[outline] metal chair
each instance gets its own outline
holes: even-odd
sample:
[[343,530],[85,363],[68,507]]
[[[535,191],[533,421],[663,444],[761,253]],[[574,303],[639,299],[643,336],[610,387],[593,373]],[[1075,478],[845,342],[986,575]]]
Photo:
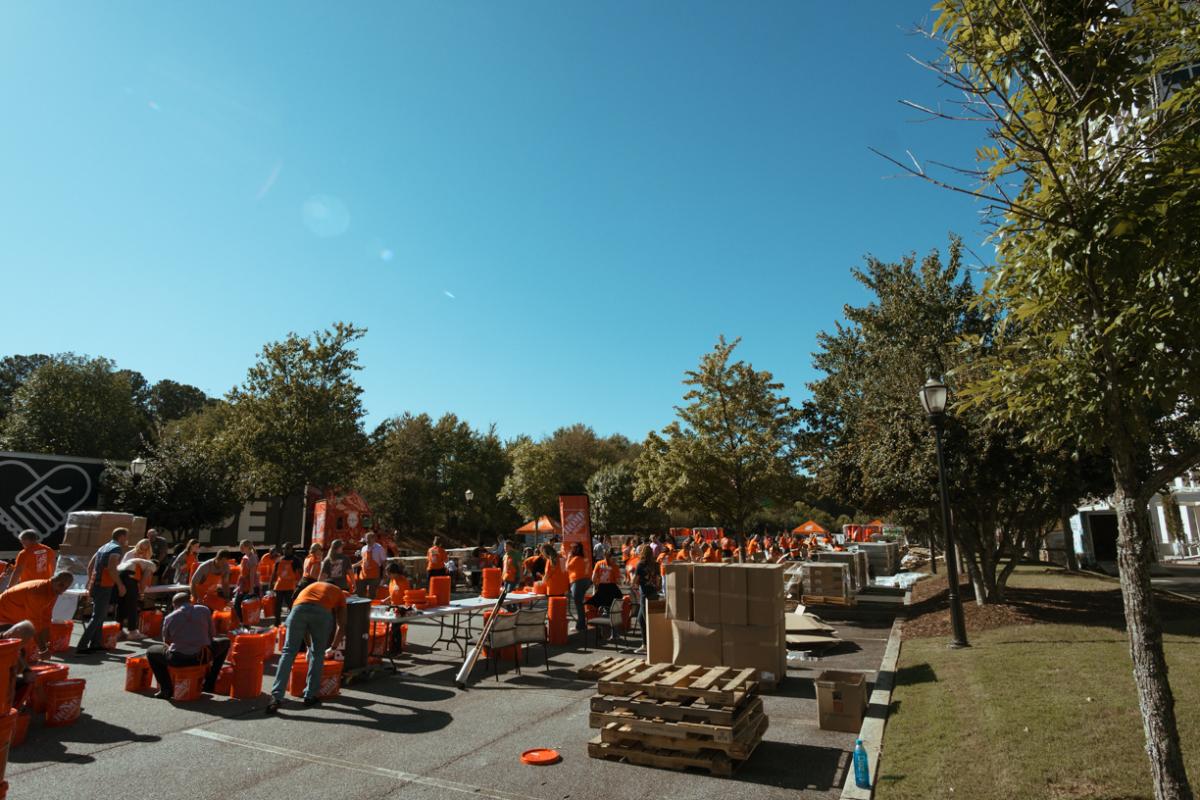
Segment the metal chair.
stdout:
[[[492,664],[496,680],[498,680],[500,650],[517,644],[517,615],[506,613],[497,617],[494,621],[487,639],[488,659]],[[518,653],[514,661],[519,675],[520,669]]]
[[[518,610],[516,617],[516,644],[521,645],[539,644],[543,647],[544,657],[544,670],[548,671],[548,649],[547,618],[548,610],[544,605],[536,608]],[[528,665],[528,649],[526,649],[525,658]]]
[[[605,638],[615,639],[619,630],[621,637],[621,645],[624,645],[624,626],[622,610],[624,598],[615,600],[610,604],[607,614],[598,616],[587,620],[587,630],[596,632],[596,646],[599,650],[601,639],[601,632],[607,630],[609,635]],[[585,633],[585,648],[587,638]],[[619,647],[615,643],[613,647]]]

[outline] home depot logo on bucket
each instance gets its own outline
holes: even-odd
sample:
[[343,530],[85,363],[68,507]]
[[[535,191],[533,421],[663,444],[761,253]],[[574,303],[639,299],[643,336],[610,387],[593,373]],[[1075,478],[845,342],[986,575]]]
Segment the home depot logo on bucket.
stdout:
[[176,678],[173,689],[173,699],[179,701],[191,699],[191,696],[195,693],[198,686],[197,679],[190,676],[184,676]]
[[65,723],[70,722],[79,717],[81,710],[81,697],[72,697],[54,706],[49,716],[52,723]]
[[319,696],[324,697],[333,697],[340,693],[340,675],[323,676],[320,686]]

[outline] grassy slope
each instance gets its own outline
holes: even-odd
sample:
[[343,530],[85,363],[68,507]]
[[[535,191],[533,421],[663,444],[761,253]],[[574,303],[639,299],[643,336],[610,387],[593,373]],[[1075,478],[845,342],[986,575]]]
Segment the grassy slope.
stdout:
[[[886,732],[877,797],[886,800],[909,798],[956,798],[1020,800],[1027,798],[1152,798],[1141,723],[1123,631],[1083,618],[1078,625],[1046,624],[1012,626],[976,634],[970,651],[949,651],[943,638],[904,641],[893,711]],[[1188,768],[1194,784],[1200,778],[1200,612],[1197,618],[1166,636],[1167,655]],[[1096,579],[1021,572],[1012,579],[1015,587],[1111,591],[1113,584]]]

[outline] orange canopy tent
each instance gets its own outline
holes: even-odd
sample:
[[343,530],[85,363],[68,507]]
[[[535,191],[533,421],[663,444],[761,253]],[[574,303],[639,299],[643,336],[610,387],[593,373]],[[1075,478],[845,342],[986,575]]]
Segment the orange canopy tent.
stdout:
[[826,534],[829,532],[813,520],[809,520],[792,531],[793,534]]
[[549,535],[562,533],[562,529],[560,524],[547,516],[543,515],[535,521],[531,521],[516,529],[516,533],[521,534],[542,534]]

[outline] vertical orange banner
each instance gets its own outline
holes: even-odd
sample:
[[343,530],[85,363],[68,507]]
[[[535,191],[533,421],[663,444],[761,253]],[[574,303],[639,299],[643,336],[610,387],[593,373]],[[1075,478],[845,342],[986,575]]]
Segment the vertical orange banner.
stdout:
[[560,520],[563,533],[563,541],[568,547],[568,553],[575,543],[581,544],[590,569],[594,566],[592,562],[592,546],[590,524],[590,510],[589,499],[586,494],[559,494]]

